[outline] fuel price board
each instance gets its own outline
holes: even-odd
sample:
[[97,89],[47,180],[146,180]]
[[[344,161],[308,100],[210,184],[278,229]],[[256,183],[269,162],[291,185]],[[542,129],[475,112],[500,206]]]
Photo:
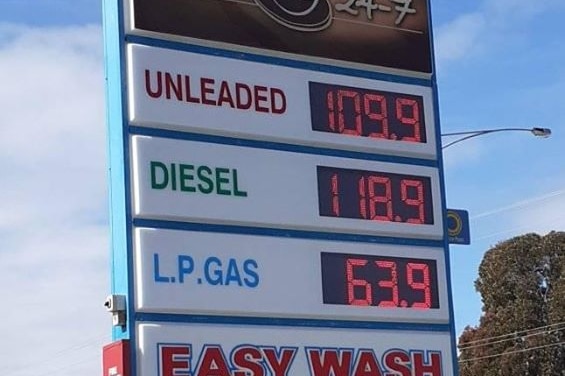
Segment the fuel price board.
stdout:
[[213,234],[201,232],[138,228],[135,235],[136,308],[141,312],[185,313],[323,319],[334,319],[444,323],[448,321],[446,281],[439,277],[446,272],[441,248],[401,246],[228,234]]
[[439,179],[437,169],[430,167],[388,163],[252,148],[141,136],[132,136],[134,214],[139,217],[181,221],[311,230],[389,236],[417,237],[431,239],[441,239],[443,228],[440,201]]
[[[214,2],[163,0],[156,9],[146,0],[104,0],[106,15],[108,94],[112,188],[113,264],[112,294],[124,297],[125,311],[115,315],[114,339],[132,340],[131,376],[189,374],[198,373],[262,375],[266,374],[344,376],[387,372],[420,376],[456,376],[453,324],[447,258],[435,83],[429,51],[427,0],[379,5],[379,20],[365,25],[346,11],[347,5],[337,0],[306,2],[295,0],[218,0]],[[361,61],[347,62],[340,48],[318,51],[320,38],[333,38],[353,30],[356,39],[371,34],[371,45],[389,52],[363,51],[364,40],[352,41],[349,47]],[[279,53],[254,45],[262,34],[285,45]],[[166,30],[157,18],[171,11],[176,15],[174,25],[166,18]],[[349,4],[353,12],[370,4]],[[400,55],[394,41],[404,41]],[[317,24],[305,25],[314,15]],[[195,13],[211,16],[195,19]]]
[[280,67],[254,62],[238,61],[236,66],[235,60],[131,44],[128,49],[129,83],[129,119],[134,125],[186,131],[313,146],[434,159],[436,153],[434,112],[431,89],[426,87],[284,67]]

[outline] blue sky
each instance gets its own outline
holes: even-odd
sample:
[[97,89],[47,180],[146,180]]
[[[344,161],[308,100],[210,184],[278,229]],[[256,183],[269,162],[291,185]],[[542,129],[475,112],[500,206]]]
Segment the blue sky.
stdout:
[[[3,110],[0,114],[0,250],[0,299],[3,311],[0,373],[6,376],[99,374],[101,345],[110,341],[110,319],[101,304],[109,289],[106,156],[101,19],[100,0],[0,0],[0,101]],[[453,288],[457,330],[478,323],[482,305],[473,285],[483,253],[494,244],[518,234],[565,229],[565,138],[563,130],[565,115],[565,45],[565,1],[487,0],[468,1],[432,0],[442,132],[502,127],[551,127],[554,135],[547,139],[537,139],[525,132],[501,133],[473,139],[444,150],[447,201],[449,207],[467,209],[471,217],[472,245],[451,248]]]

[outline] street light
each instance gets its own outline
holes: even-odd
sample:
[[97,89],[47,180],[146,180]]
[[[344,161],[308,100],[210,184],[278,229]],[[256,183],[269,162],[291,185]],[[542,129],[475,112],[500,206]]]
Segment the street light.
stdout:
[[535,127],[533,128],[508,128],[490,129],[484,130],[470,131],[447,133],[441,134],[442,137],[447,136],[464,136],[441,147],[444,149],[448,147],[468,139],[492,133],[510,131],[524,131],[532,133],[534,136],[539,137],[548,138],[551,134],[551,129],[547,128]]

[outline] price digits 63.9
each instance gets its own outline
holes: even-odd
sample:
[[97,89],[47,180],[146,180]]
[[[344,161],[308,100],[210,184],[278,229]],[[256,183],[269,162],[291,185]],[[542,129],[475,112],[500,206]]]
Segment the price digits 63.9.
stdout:
[[436,264],[435,260],[429,260],[394,257],[384,257],[361,255],[352,255],[329,253],[322,253],[322,268],[324,299],[324,303],[360,306],[374,306],[386,308],[403,308],[424,309],[439,308]]

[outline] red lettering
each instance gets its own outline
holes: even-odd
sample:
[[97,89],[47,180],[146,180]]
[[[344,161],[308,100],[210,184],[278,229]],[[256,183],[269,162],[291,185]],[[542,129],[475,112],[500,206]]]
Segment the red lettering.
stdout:
[[190,360],[191,356],[191,345],[159,345],[158,350],[160,361],[160,376],[174,376],[180,373],[184,373],[188,374],[191,370]]
[[[236,105],[238,109],[241,109],[246,110],[250,108],[252,103],[252,93],[250,88],[246,85],[242,83],[237,83],[235,84],[236,94]],[[244,92],[246,97],[244,102],[243,95]]]
[[[364,94],[364,104],[365,114],[372,120],[380,122],[382,127],[382,132],[371,132],[368,137],[382,138],[389,139],[389,126],[387,110],[387,106],[386,97],[381,95],[371,94]],[[376,104],[379,109],[379,112],[373,111],[371,104]]]
[[335,132],[340,132],[340,130],[336,128],[335,114],[334,93],[333,91],[328,91],[327,96],[328,118],[328,125],[331,130]]
[[[396,116],[399,121],[404,125],[410,126],[413,128],[414,134],[413,136],[407,136],[403,137],[402,141],[421,142],[420,127],[420,112],[418,102],[412,99],[406,98],[396,98]],[[404,114],[406,108],[410,108],[411,112],[411,116],[405,116]]]
[[253,347],[241,347],[236,350],[233,354],[233,364],[236,369],[232,376],[250,376],[249,370],[253,376],[264,376],[265,372],[263,367],[260,363],[262,359],[262,354],[257,348]]
[[191,95],[190,76],[186,75],[185,77],[186,99],[185,97],[186,102],[193,103],[200,103],[200,99],[197,97],[192,97]]
[[388,352],[384,355],[384,364],[387,370],[393,373],[386,372],[384,376],[412,376],[410,365],[410,358],[408,354],[402,351],[397,350],[393,350]]
[[354,373],[353,376],[382,376],[381,370],[373,352],[368,350],[360,350],[358,355]]
[[390,289],[392,300],[383,300],[379,303],[378,307],[398,307],[399,305],[398,281],[397,276],[397,266],[395,262],[389,261],[385,261],[381,260],[375,262],[379,268],[388,269],[390,270],[391,275],[390,279],[383,279],[378,282],[378,286],[384,289]]
[[145,72],[145,86],[146,92],[150,97],[155,98],[159,98],[162,94],[162,72],[158,71],[156,74],[157,82],[157,88],[156,90],[152,90],[151,83],[151,74],[150,70],[146,69]]
[[272,376],[287,376],[289,370],[293,360],[296,353],[296,349],[290,348],[282,348],[280,357],[281,358],[277,357],[277,351],[273,348],[264,348],[262,350],[266,358],[266,362],[268,366],[272,372]]
[[[286,110],[287,103],[286,101],[286,97],[284,93],[281,89],[275,88],[271,88],[270,92],[271,108],[271,112],[274,114],[282,114],[287,111]],[[278,106],[276,105],[279,104]]]
[[412,354],[413,376],[442,376],[441,357],[441,353],[437,352],[428,352],[427,354],[430,359],[429,362],[424,363],[424,352],[413,352]]
[[[338,107],[339,111],[338,116],[338,120],[340,133],[344,134],[348,134],[358,136],[362,135],[362,129],[361,106],[360,97],[358,93],[354,91],[346,90],[338,90]],[[353,103],[355,114],[355,120],[354,129],[347,127],[345,123],[344,108],[344,98],[353,99]]]
[[333,173],[331,179],[331,183],[332,205],[332,210],[334,215],[338,217],[340,216],[339,190],[338,177],[337,173]]
[[282,89],[257,85],[251,87],[243,83],[236,82],[232,91],[229,81],[223,80],[218,84],[214,78],[199,77],[200,87],[191,87],[191,76],[158,71],[154,72],[146,68],[144,72],[145,80],[145,91],[148,96],[155,99],[163,97],[170,100],[184,101],[190,103],[203,104],[217,106],[225,106],[242,110],[249,110],[253,105],[256,112],[282,114],[287,111],[287,97]]
[[261,86],[254,86],[254,102],[256,111],[266,113],[270,112],[269,111],[269,110],[266,106],[262,106],[262,102],[266,104],[268,97],[262,93],[267,93],[267,87]]
[[229,367],[227,363],[224,355],[221,348],[217,346],[206,346],[203,350],[203,354],[201,355],[201,359],[196,376],[230,376]]
[[[410,206],[417,207],[417,218],[410,218],[406,221],[409,223],[423,224],[425,222],[424,213],[424,189],[422,181],[417,180],[403,179],[401,182],[401,198],[403,202]],[[408,198],[408,189],[412,187],[411,191],[416,191],[416,198]]]
[[[349,376],[349,372],[351,366],[352,350],[340,350],[338,359],[338,350],[318,349],[307,349],[308,358],[311,375],[316,376]],[[323,352],[323,357],[321,353],[321,352]]]
[[201,85],[201,92],[202,102],[203,104],[212,105],[216,105],[216,101],[208,97],[209,94],[214,94],[214,89],[213,85],[215,84],[215,80],[210,78],[202,78],[200,79]]
[[231,94],[228,83],[226,81],[222,81],[221,83],[218,102],[217,105],[221,107],[224,103],[228,103],[230,107],[234,108],[235,107]]
[[[373,301],[372,300],[372,289],[371,284],[364,279],[359,279],[355,278],[354,272],[354,268],[363,266],[367,264],[367,260],[360,259],[356,259],[348,258],[346,261],[346,271],[348,294],[348,304],[352,305],[365,306],[371,306]],[[363,296],[357,299],[355,292],[356,288],[360,288],[363,292]]]
[[179,74],[176,75],[174,80],[170,73],[165,73],[165,88],[166,98],[169,99],[172,97],[171,92],[173,92],[177,100],[181,101],[183,99],[182,86],[182,76]]
[[[408,263],[406,267],[407,279],[408,285],[414,290],[418,290],[423,291],[424,295],[424,302],[414,302],[412,307],[417,308],[427,309],[431,308],[431,298],[430,277],[429,266],[425,264],[415,263]],[[418,282],[414,281],[414,272],[419,270],[422,274],[422,282]]]

